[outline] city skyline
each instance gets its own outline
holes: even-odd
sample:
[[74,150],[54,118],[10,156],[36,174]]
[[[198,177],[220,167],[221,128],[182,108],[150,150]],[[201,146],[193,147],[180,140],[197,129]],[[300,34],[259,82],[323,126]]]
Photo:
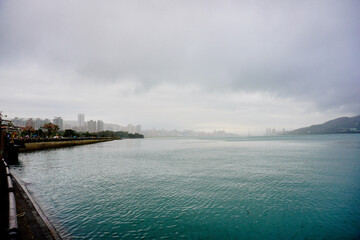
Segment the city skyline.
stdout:
[[211,132],[218,130],[241,134],[262,134],[268,128],[292,130],[344,116],[352,117],[360,114],[360,58],[360,15],[360,3],[356,1],[322,1],[288,2],[280,1],[264,2],[200,1],[193,3],[187,1],[175,2],[171,1],[151,3],[147,2],[108,1],[100,5],[95,1],[79,1],[70,3],[36,0],[36,4],[25,1],[1,1],[0,8],[0,110],[11,118],[18,116],[47,118],[51,116],[60,116],[64,119],[75,119],[78,113],[85,113],[89,120],[117,123],[139,123],[145,129],[188,129]]
[[[63,131],[67,129],[70,129],[83,132],[99,132],[108,130],[113,131],[126,131],[132,133],[145,133],[149,136],[211,136],[209,135],[218,136],[234,136],[238,134],[236,134],[222,130],[214,130],[213,132],[199,131],[195,131],[192,129],[176,130],[178,129],[154,129],[142,129],[140,124],[133,125],[133,124],[122,125],[114,123],[105,123],[101,120],[90,120],[86,121],[85,114],[80,113],[76,116],[78,117],[77,121],[73,120],[65,120],[60,117],[55,116],[52,121],[55,124],[59,126],[59,130]],[[16,116],[17,117],[11,118],[6,117],[6,119],[11,120],[15,126],[23,127],[28,126],[32,126],[35,130],[39,129],[46,123],[50,123],[51,121],[49,118],[42,119],[37,117],[24,118]],[[280,129],[267,128],[262,135],[279,135],[284,134],[287,132],[284,128]],[[250,135],[250,132],[247,133]]]
[[100,132],[109,130],[110,131],[125,131],[131,133],[138,133],[142,132],[140,124],[135,125],[131,124],[123,125],[111,123],[105,123],[101,120],[95,120],[89,119],[91,120],[86,121],[85,114],[78,114],[78,118],[77,121],[73,120],[65,120],[61,117],[54,116],[52,121],[48,118],[41,118],[32,116],[28,118],[20,117],[16,116],[12,118],[7,116],[6,119],[11,120],[15,126],[21,127],[30,126],[37,130],[41,128],[44,124],[53,122],[52,123],[59,126],[59,130],[63,131],[67,129],[70,129],[81,132]]

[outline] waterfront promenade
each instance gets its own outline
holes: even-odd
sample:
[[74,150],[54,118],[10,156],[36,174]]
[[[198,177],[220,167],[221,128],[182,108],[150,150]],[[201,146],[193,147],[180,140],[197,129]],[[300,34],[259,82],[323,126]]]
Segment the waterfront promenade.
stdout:
[[[39,239],[54,240],[61,239],[56,230],[33,199],[27,190],[26,185],[16,179],[11,173],[8,165],[1,156],[0,167],[0,239]],[[49,149],[76,146],[115,140],[112,138],[79,138],[77,139],[45,139],[41,140],[37,139],[28,139],[19,141],[15,141],[13,150],[22,152],[44,150]],[[12,156],[17,155],[16,151],[16,154],[11,154]],[[13,158],[11,162],[15,162]]]
[[43,215],[41,210],[28,192],[25,185],[20,184],[10,172],[7,164],[3,159],[0,161],[1,167],[0,169],[1,173],[0,199],[1,203],[0,214],[0,239],[39,239],[54,240],[61,239],[55,229],[45,215]]

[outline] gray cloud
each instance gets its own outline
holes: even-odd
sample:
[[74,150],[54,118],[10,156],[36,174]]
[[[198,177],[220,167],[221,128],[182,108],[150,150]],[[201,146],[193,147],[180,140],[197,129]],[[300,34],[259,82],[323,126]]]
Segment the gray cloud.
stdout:
[[320,111],[334,110],[346,113],[360,113],[360,107],[360,58],[360,16],[360,4],[356,1],[258,1],[254,2],[236,1],[120,1],[95,1],[55,2],[39,1],[2,1],[0,8],[0,70],[15,66],[19,68],[33,65],[50,72],[63,75],[63,82],[71,81],[78,86],[93,84],[110,84],[131,82],[136,83],[136,89],[132,92],[140,95],[163,84],[170,84],[180,87],[196,84],[203,92],[238,93],[264,92],[275,96],[314,103]]

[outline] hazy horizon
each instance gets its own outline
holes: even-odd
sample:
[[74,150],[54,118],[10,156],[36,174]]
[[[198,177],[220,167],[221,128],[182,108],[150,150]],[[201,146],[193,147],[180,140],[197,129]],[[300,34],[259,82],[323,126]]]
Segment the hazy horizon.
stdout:
[[143,129],[192,129],[198,131],[222,130],[240,134],[263,133],[266,128],[284,129],[294,129],[320,123],[343,116],[351,117],[360,114],[360,15],[360,3],[356,1],[259,1],[255,2],[247,1],[105,1],[48,2],[43,0],[27,1],[13,1],[5,0],[0,3],[0,110],[9,117],[28,117],[51,118],[58,115],[67,120],[76,120],[78,113],[84,113],[87,120],[93,119],[121,125],[140,124]]

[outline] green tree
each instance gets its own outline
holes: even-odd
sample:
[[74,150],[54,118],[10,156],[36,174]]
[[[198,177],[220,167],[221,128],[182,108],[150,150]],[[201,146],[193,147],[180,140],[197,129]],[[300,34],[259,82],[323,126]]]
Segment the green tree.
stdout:
[[65,137],[71,137],[78,136],[78,133],[75,131],[71,129],[65,129],[64,136]]
[[59,130],[59,126],[52,123],[48,123],[44,124],[41,128],[42,129],[46,132],[48,137],[53,136],[51,135],[55,135],[55,133]]
[[37,130],[36,133],[39,137],[43,137],[44,135],[44,133],[42,129],[41,128]]
[[93,137],[94,135],[88,132],[85,132],[84,135],[86,137]]
[[31,136],[36,130],[31,126],[28,126],[24,127],[22,132],[22,136],[26,136],[27,135],[31,137]]

